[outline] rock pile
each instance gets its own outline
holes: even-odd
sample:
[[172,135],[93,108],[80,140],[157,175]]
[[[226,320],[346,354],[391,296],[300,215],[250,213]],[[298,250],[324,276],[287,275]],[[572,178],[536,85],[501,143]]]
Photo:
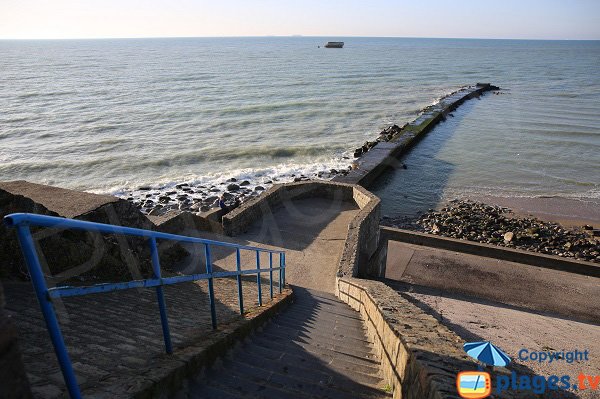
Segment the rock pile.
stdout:
[[472,201],[454,200],[439,211],[431,210],[417,220],[417,224],[427,233],[497,245],[595,262],[600,262],[600,240],[595,237],[592,226],[585,226],[581,231],[567,229],[556,223],[545,222],[535,218],[520,218],[512,217],[510,209]]

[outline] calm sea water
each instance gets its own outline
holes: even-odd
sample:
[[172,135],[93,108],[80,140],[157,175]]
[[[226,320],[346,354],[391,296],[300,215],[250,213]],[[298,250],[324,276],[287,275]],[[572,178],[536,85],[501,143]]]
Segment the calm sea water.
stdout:
[[[391,123],[401,124],[415,118],[420,109],[461,86],[486,81],[503,87],[503,93],[468,102],[417,146],[405,160],[409,169],[386,175],[374,189],[388,202],[411,201],[414,206],[426,201],[428,196],[449,196],[460,193],[530,196],[553,195],[586,198],[600,198],[600,42],[416,39],[384,38],[192,38],[172,39],[33,41],[0,41],[0,180],[22,179],[66,187],[118,194],[143,185],[168,186],[182,182],[202,182],[232,177],[252,178],[256,181],[347,166],[351,162],[343,157]],[[345,40],[345,49],[316,48],[328,39]]]

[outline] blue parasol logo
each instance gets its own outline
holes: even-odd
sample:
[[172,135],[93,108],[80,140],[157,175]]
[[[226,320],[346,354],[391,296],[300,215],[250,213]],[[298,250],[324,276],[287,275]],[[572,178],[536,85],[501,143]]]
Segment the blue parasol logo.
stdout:
[[485,342],[464,343],[463,347],[466,353],[473,358],[487,365],[505,367],[512,361],[503,351],[490,342],[485,341]]

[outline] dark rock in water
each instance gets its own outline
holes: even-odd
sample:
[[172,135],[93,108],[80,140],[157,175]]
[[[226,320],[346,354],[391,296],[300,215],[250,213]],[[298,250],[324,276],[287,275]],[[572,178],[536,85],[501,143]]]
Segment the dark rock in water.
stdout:
[[221,190],[217,188],[212,188],[208,191],[213,192],[220,192]]
[[160,196],[159,198],[159,202],[166,203],[170,202],[171,198],[168,196]]
[[225,181],[228,182],[237,182],[237,179],[232,177],[233,178],[231,178]]
[[232,184],[234,183],[227,185],[227,190],[230,191],[238,191],[240,188],[240,186],[236,184]]
[[223,192],[223,196],[226,200],[234,198],[234,195],[233,194],[229,192],[225,192],[224,194]]
[[181,184],[177,184],[175,187],[179,189],[183,189],[181,188],[185,187],[190,185],[187,183],[183,183]]
[[406,164],[402,164],[402,168],[406,170],[407,169],[407,165]]
[[144,191],[151,190],[151,187],[147,186],[143,186],[138,188],[140,189],[138,190]]
[[330,173],[332,174],[336,174],[339,172],[335,169],[330,169]]
[[264,191],[265,189],[264,187],[260,186],[256,186],[254,190],[257,191]]
[[271,184],[274,182],[270,180],[269,180],[264,183],[266,184]]
[[240,186],[245,186],[250,185],[250,182],[248,180],[244,180],[244,181],[240,183]]
[[294,182],[299,182],[303,180],[301,177],[296,177],[295,179],[294,177]]
[[362,148],[359,148],[354,151],[354,157],[357,158],[361,156],[363,152]]
[[594,229],[593,226],[589,225],[584,225],[583,228],[585,230],[592,230]]

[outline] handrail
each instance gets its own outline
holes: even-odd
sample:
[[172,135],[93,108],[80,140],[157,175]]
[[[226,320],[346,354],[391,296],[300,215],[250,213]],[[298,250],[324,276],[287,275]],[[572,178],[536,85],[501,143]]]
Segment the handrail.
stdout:
[[[54,298],[76,296],[136,288],[155,288],[156,292],[166,352],[170,355],[173,351],[164,295],[163,286],[207,279],[212,327],[217,327],[213,280],[219,278],[236,276],[240,315],[244,313],[241,276],[248,274],[256,274],[259,306],[262,306],[261,272],[269,272],[270,297],[273,298],[273,271],[279,271],[278,287],[280,294],[285,283],[285,251],[274,250],[147,230],[29,213],[14,213],[4,217],[5,224],[16,229],[19,242],[41,310],[43,314],[65,382],[71,398],[81,398],[81,394],[64,341],[52,303]],[[90,231],[107,234],[116,234],[146,238],[150,249],[154,278],[116,283],[106,283],[87,286],[65,286],[48,288],[46,282],[31,233],[30,226]],[[156,239],[203,244],[205,248],[206,273],[168,277],[161,277],[160,262]],[[212,272],[211,246],[233,248],[236,252],[236,271]],[[256,252],[256,269],[241,270],[241,249]],[[260,268],[260,253],[269,253],[269,268]],[[273,254],[279,254],[279,267],[273,267]]]

